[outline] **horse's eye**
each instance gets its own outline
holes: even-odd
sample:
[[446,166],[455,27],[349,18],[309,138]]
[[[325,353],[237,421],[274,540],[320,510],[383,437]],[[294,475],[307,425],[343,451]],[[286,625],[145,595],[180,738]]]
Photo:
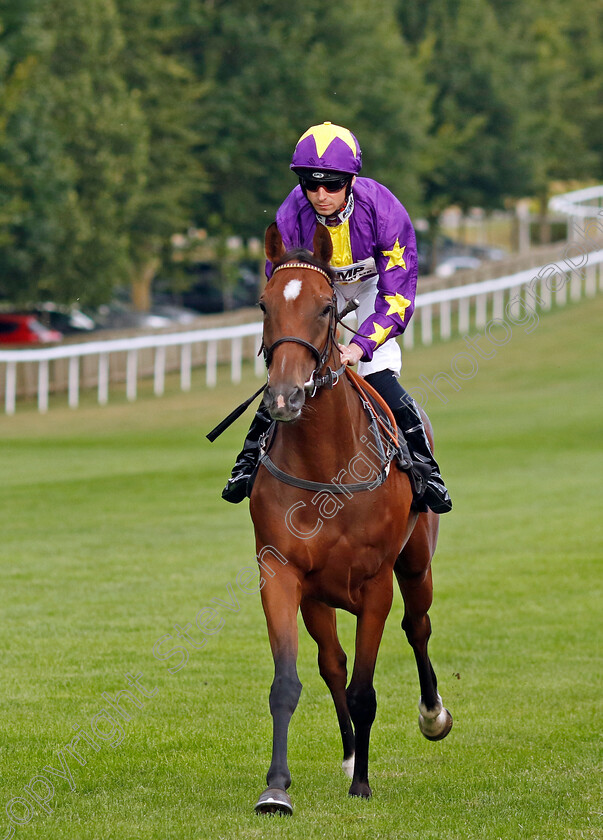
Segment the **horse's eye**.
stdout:
[[258,305],[261,311],[265,314],[266,312],[266,308],[263,302],[261,301],[259,301]]
[[321,317],[325,317],[330,314],[332,308],[332,304],[328,304],[323,310],[321,313]]

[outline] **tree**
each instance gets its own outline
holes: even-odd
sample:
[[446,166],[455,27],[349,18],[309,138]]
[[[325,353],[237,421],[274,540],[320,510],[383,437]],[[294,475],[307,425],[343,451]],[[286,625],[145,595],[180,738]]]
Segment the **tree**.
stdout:
[[320,22],[310,47],[309,58],[315,88],[316,116],[346,125],[356,134],[363,149],[364,173],[382,182],[394,191],[413,214],[422,209],[424,157],[431,118],[430,113],[431,98],[418,61],[402,37],[395,16],[395,4],[389,0],[377,0],[369,5],[359,0],[349,0],[341,4],[321,5]]
[[513,86],[513,68],[509,63],[505,36],[486,0],[431,0],[422,47],[426,77],[434,89],[431,172],[426,174],[426,197],[433,214],[451,203],[457,203],[464,209],[474,206],[489,208],[500,206],[504,197],[520,193],[525,181],[518,138]]
[[526,164],[518,127],[513,72],[507,38],[487,0],[430,0],[419,9],[399,2],[398,14],[403,35],[412,47],[420,63],[433,97],[431,108],[433,119],[425,155],[424,176],[425,202],[432,240],[432,263],[437,257],[435,246],[438,230],[438,218],[446,207],[456,203],[464,211],[472,207],[499,208],[506,198],[523,194],[527,177]]
[[363,174],[381,179],[397,192],[410,209],[417,210],[421,202],[420,162],[429,108],[420,74],[396,28],[392,0],[378,0],[370,8],[358,0],[326,5],[315,0],[292,0],[285,5],[274,0],[233,0],[205,5],[191,26],[185,46],[207,91],[203,102],[204,134],[198,151],[208,176],[208,188],[197,206],[196,223],[210,232],[220,264],[220,282],[224,292],[237,280],[227,242],[229,236],[260,237],[284,198],[298,181],[288,168],[296,141],[309,125],[328,120],[346,125],[355,132],[363,148],[366,167]]
[[545,216],[552,181],[558,180],[599,179],[603,176],[603,102],[601,82],[603,75],[603,8],[598,0],[575,0],[570,4],[556,0],[491,0],[511,46],[510,57],[515,73],[515,90],[518,101],[519,132],[524,139],[524,154],[528,162],[529,178],[526,182],[526,191],[538,195]]
[[201,184],[201,167],[195,154],[200,120],[195,107],[200,93],[190,70],[178,59],[178,32],[173,24],[177,3],[129,0],[97,0],[27,0],[24,8],[6,15],[0,69],[5,95],[0,127],[5,139],[0,154],[0,186],[5,187],[0,209],[3,232],[0,241],[0,265],[4,279],[0,290],[16,299],[43,297],[92,303],[107,299],[115,285],[133,283],[133,299],[142,308],[149,307],[149,285],[162,256],[168,252],[171,233],[190,224],[194,199]]
[[139,177],[141,116],[116,69],[123,44],[113,0],[49,0],[43,3],[31,1],[22,18],[13,17],[12,70],[6,81],[13,94],[5,113],[4,127],[7,141],[3,149],[2,169],[13,197],[5,215],[4,245],[0,258],[5,278],[3,291],[15,299],[51,297],[57,300],[96,303],[105,298],[115,283],[127,277],[128,213]]
[[134,305],[139,309],[149,309],[151,283],[162,261],[170,256],[170,235],[190,226],[201,194],[207,186],[199,149],[204,132],[202,102],[207,87],[195,77],[185,46],[190,29],[201,24],[205,13],[188,0],[117,0],[126,43],[120,59],[121,70],[131,96],[137,103],[143,118],[142,132],[145,139],[145,148],[141,168],[141,179],[128,216],[130,278]]
[[588,155],[588,177],[602,181],[603,175],[603,7],[598,0],[578,0],[570,8],[564,3],[563,10],[566,16],[566,32],[572,47],[572,61],[577,71],[576,85],[572,90],[576,95],[573,100],[573,114],[581,123],[585,147]]
[[[209,230],[216,254],[225,253],[229,236],[258,237],[296,181],[288,167],[296,139],[309,125],[327,120],[348,126],[362,143],[365,174],[386,183],[415,215],[424,211],[433,222],[447,205],[496,207],[518,195],[538,194],[544,208],[552,179],[603,178],[603,108],[601,101],[603,10],[596,0],[429,0],[417,5],[395,0],[343,0],[335,5],[312,0],[206,0],[0,0],[0,294],[22,300],[44,297],[93,303],[109,298],[114,286],[130,284],[136,307],[148,308],[153,275],[168,263],[171,236],[193,225]],[[224,258],[224,284],[235,276]]]
[[48,99],[42,94],[40,65],[48,42],[40,18],[38,0],[25,0],[23,4],[1,3],[0,8],[0,295],[14,299],[35,297],[48,260],[62,238],[62,224],[68,217],[66,194],[69,176],[60,141],[53,130]]
[[533,0],[527,3],[511,4],[511,8],[497,2],[498,13],[509,32],[510,54],[515,76],[515,93],[517,104],[518,133],[522,139],[522,153],[528,174],[524,188],[525,192],[538,198],[541,215],[541,241],[548,241],[550,230],[548,223],[548,201],[553,181],[599,178],[603,175],[603,103],[601,99],[603,8],[592,0],[576,0],[572,4],[551,0]]
[[364,149],[368,175],[381,178],[416,207],[420,200],[419,157],[428,111],[420,76],[397,31],[390,0],[379,0],[369,8],[359,0],[326,5],[315,0],[294,0],[286,5],[272,1],[237,0],[215,4],[194,41],[205,44],[203,50],[193,46],[198,75],[209,83],[210,91],[205,103],[205,138],[200,150],[207,169],[210,187],[199,209],[199,222],[218,235],[240,234],[258,236],[273,217],[277,207],[296,182],[288,168],[297,137],[310,125],[327,119],[348,126],[358,137]]
[[236,233],[245,236],[258,236],[273,218],[278,203],[295,183],[287,169],[291,152],[297,138],[310,116],[310,86],[307,74],[306,42],[314,32],[312,4],[294,0],[285,6],[272,0],[258,3],[247,0],[233,0],[233,2],[215,4],[195,34],[195,43],[191,45],[198,76],[208,84],[208,94],[204,103],[204,135],[199,151],[207,171],[209,186],[197,209],[198,222],[213,234],[224,237]]
[[97,299],[118,283],[128,282],[130,229],[144,180],[144,168],[148,139],[143,113],[136,97],[132,96],[122,75],[121,60],[125,46],[120,21],[114,0],[50,0],[45,5],[46,24],[55,37],[48,64],[48,88],[53,104],[53,120],[72,168],[73,188],[73,225],[62,249],[56,256],[56,282],[64,296],[78,296],[78,291],[90,283],[90,296]]

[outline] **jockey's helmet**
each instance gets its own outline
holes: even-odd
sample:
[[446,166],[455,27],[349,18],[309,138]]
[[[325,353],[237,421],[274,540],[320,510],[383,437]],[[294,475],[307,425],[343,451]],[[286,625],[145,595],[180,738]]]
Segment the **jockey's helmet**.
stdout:
[[329,122],[310,127],[299,139],[294,152],[290,168],[298,175],[307,177],[327,180],[340,178],[346,175],[356,175],[362,167],[362,153],[356,137],[346,128]]

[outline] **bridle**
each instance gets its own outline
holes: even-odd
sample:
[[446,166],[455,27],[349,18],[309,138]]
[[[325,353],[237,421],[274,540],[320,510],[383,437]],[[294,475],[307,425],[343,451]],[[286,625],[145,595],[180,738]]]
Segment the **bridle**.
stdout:
[[335,372],[329,365],[323,377],[319,375],[328,360],[333,345],[336,341],[335,329],[338,322],[343,315],[337,315],[335,291],[331,277],[321,268],[308,263],[296,262],[287,262],[276,267],[273,271],[272,276],[279,271],[286,268],[300,268],[317,272],[326,278],[332,291],[332,295],[330,307],[329,322],[325,344],[322,351],[304,339],[294,336],[285,336],[278,339],[268,347],[262,342],[259,353],[263,352],[266,368],[269,369],[272,362],[274,350],[283,343],[294,343],[302,345],[310,351],[316,361],[316,365],[309,378],[304,384],[304,390],[308,392],[310,397],[314,396],[318,388],[325,386],[330,389],[336,385],[345,368],[345,363]]
[[[265,346],[263,338],[258,354],[263,353],[267,369],[270,366],[275,348],[280,344],[287,342],[296,343],[305,347],[311,352],[317,363],[309,379],[304,385],[304,389],[308,392],[310,397],[314,396],[318,388],[325,386],[330,390],[334,387],[345,370],[345,364],[335,371],[328,367],[323,377],[318,375],[328,359],[332,346],[336,339],[335,330],[337,322],[349,330],[347,325],[343,323],[343,318],[359,306],[359,301],[353,298],[349,301],[341,312],[337,313],[335,292],[333,282],[331,278],[326,271],[309,263],[299,262],[285,262],[275,268],[273,274],[285,268],[301,268],[318,272],[326,278],[332,290],[331,309],[325,346],[321,351],[309,342],[296,336],[286,336],[276,340],[269,348]],[[249,406],[267,387],[269,380],[269,373],[266,381],[255,393],[236,408],[222,421],[207,434],[207,438],[212,442],[241,415]],[[355,330],[350,330],[358,335]]]

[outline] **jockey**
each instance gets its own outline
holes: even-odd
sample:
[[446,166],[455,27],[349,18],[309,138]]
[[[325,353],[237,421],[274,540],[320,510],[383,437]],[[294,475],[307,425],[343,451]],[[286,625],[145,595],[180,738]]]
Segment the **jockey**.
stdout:
[[[395,338],[403,332],[413,313],[418,270],[415,233],[407,211],[388,189],[372,179],[357,176],[362,166],[361,149],[354,135],[346,128],[327,122],[308,129],[297,142],[290,167],[300,180],[277,211],[276,220],[286,250],[300,247],[311,250],[316,224],[327,226],[334,246],[331,264],[338,276],[334,286],[340,310],[352,297],[358,299],[358,333],[347,347],[339,345],[342,362],[352,365],[358,363],[358,371],[379,393],[391,409],[406,439],[413,459],[432,469],[420,501],[438,514],[450,511],[452,503],[431,450],[420,414],[414,401],[398,382],[401,369],[401,349]],[[242,501],[248,491],[248,481],[257,464],[260,437],[270,425],[271,420],[263,404],[257,413],[222,496],[233,504]],[[267,262],[266,276],[271,277],[272,266]]]

